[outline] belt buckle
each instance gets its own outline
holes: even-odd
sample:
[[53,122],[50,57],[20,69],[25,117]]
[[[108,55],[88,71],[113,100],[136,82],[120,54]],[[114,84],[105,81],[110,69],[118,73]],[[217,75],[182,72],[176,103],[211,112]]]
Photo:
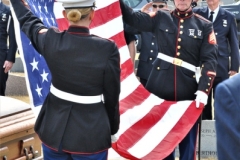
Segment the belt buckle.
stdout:
[[182,64],[182,60],[178,58],[174,58],[173,60],[173,64],[179,66],[183,65]]

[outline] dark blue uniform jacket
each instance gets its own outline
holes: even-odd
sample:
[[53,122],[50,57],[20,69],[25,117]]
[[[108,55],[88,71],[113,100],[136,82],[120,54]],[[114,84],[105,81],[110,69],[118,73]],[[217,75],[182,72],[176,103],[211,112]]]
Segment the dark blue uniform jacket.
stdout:
[[240,96],[239,92],[240,88],[240,74],[237,74],[231,78],[226,80],[219,84],[216,88],[214,106],[216,128],[217,142],[218,160],[239,160],[240,158],[240,118],[239,114],[240,112]]
[[216,74],[217,55],[216,57],[217,47],[212,25],[209,21],[195,14],[191,11],[183,13],[177,10],[171,11],[173,12],[160,10],[152,17],[148,14],[141,12],[135,12],[130,8],[124,4],[122,0],[120,2],[124,22],[141,31],[148,32],[152,32],[156,35],[159,51],[160,52],[171,57],[178,58],[197,67],[201,65],[201,76],[198,84],[196,81],[194,72],[180,66],[174,65],[173,64],[157,58],[153,64],[153,69],[149,77],[146,87],[150,92],[166,100],[192,100],[196,98],[194,94],[198,89],[208,94],[212,86],[212,83]]
[[[13,0],[12,4],[20,24],[21,29],[30,39],[36,50],[44,56],[52,75],[52,83],[55,88],[68,93],[81,96],[90,96],[103,95],[104,100],[97,103],[88,104],[76,103],[66,100],[58,98],[50,92],[46,98],[35,125],[35,130],[44,144],[53,149],[58,151],[60,144],[63,151],[73,153],[96,153],[107,149],[111,147],[111,136],[118,131],[120,118],[119,111],[120,77],[120,58],[117,46],[114,42],[89,34],[89,29],[84,27],[74,26],[70,26],[68,30],[62,32],[55,28],[49,28],[48,31],[41,21],[36,17],[18,0]],[[40,29],[45,29],[47,30],[39,34]]]
[[[217,41],[218,47],[218,60],[217,73],[216,77],[218,77],[224,80],[228,78],[229,78],[229,76],[228,72],[231,70],[236,71],[238,72],[239,68],[239,52],[238,43],[239,45],[237,34],[236,22],[233,15],[228,11],[220,7],[219,10],[218,14],[215,21],[213,22],[213,26]],[[204,18],[208,18],[208,12],[209,12],[207,7],[203,7],[205,8],[200,8],[194,9],[194,12],[204,17]],[[231,58],[229,64],[229,57]]]
[[[7,60],[11,62],[15,62],[15,55],[17,47],[16,41],[15,40],[15,36],[13,20],[11,13],[10,8],[1,2],[0,3],[0,63],[1,69],[4,63],[6,59]],[[8,45],[8,37],[9,39],[9,48]]]

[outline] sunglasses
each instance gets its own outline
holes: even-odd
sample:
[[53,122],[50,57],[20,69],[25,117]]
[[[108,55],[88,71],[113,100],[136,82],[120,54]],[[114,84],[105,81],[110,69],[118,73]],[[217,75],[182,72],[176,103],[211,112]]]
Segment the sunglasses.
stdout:
[[162,8],[166,5],[159,5],[153,4],[152,7],[154,8],[158,8],[156,7],[161,8]]

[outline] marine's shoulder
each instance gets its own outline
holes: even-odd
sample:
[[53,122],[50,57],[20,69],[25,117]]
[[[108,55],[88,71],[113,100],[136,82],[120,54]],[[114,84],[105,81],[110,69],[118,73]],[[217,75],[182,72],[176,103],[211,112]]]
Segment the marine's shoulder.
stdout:
[[92,34],[91,36],[95,39],[94,40],[101,44],[112,46],[116,46],[116,44],[114,40],[115,39],[111,39],[105,38]]
[[212,22],[210,21],[197,13],[193,13],[193,16],[200,20],[201,21],[208,24]]
[[114,43],[115,42],[111,39],[104,38],[94,34],[92,34],[93,37],[98,40],[105,42],[110,42]]

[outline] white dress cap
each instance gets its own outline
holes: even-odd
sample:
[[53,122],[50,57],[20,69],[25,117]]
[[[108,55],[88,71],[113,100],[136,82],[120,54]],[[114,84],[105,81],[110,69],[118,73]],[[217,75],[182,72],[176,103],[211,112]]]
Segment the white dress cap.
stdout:
[[62,6],[67,9],[76,8],[92,7],[95,7],[95,0],[57,0],[55,1],[60,2],[64,5]]

